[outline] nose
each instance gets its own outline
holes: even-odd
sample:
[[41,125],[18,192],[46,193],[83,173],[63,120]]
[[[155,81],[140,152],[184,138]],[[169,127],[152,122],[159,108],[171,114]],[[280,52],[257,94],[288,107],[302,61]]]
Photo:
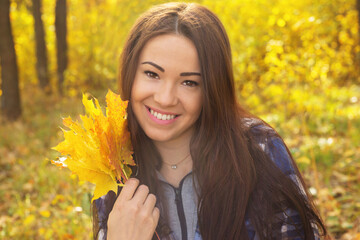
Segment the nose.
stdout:
[[154,99],[154,101],[158,103],[159,105],[164,107],[173,106],[177,104],[178,102],[178,98],[176,92],[175,86],[172,84],[168,82],[164,82],[159,88],[155,90]]

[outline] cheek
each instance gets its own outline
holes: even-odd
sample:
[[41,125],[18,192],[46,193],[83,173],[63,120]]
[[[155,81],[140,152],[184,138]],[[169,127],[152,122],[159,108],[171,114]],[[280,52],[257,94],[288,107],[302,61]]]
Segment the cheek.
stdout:
[[198,118],[202,109],[203,104],[202,103],[202,95],[200,95],[192,98],[188,98],[187,101],[188,111],[192,113],[194,116],[194,117]]
[[134,80],[134,81],[131,92],[130,102],[132,106],[133,111],[136,117],[137,116],[138,118],[140,108],[141,100],[142,102],[142,97],[141,88],[139,88],[139,86],[138,81]]
[[139,79],[135,78],[135,80],[134,80],[131,92],[131,99],[132,103],[135,103],[137,101],[141,100],[141,99],[144,94],[144,89],[145,88],[141,87],[141,83],[140,83],[141,81]]
[[158,87],[157,85],[150,81],[144,76],[140,73],[141,74],[136,74],[133,84],[131,92],[131,98],[135,101],[140,101],[145,99],[154,94],[154,89],[157,89]]
[[195,110],[197,115],[197,119],[198,118],[202,110],[202,103],[199,101],[196,105],[196,110]]
[[139,81],[137,79],[137,73],[136,75],[133,82],[131,92],[131,97],[136,96],[137,91],[138,87],[138,83]]

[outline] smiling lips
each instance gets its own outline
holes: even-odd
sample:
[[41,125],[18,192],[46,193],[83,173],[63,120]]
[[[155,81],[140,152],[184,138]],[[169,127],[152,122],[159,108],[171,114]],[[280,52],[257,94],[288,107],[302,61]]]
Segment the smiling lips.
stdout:
[[168,124],[174,122],[179,115],[173,114],[167,114],[163,112],[161,114],[158,110],[154,110],[149,107],[147,107],[148,112],[151,119],[158,123],[163,124]]

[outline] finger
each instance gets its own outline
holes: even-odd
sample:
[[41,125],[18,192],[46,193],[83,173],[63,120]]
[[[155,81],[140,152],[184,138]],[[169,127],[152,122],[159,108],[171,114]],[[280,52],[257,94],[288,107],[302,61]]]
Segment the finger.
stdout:
[[141,204],[143,204],[145,201],[149,193],[149,188],[145,185],[140,185],[136,191],[133,197],[133,200]]
[[156,206],[153,210],[152,215],[154,220],[156,224],[154,225],[156,226],[159,220],[160,212],[160,211]]
[[148,211],[150,213],[152,212],[156,204],[156,196],[153,194],[149,194],[146,199],[144,203],[144,206]]
[[124,200],[128,200],[132,199],[137,188],[139,184],[139,180],[135,178],[131,178],[127,180],[118,198],[119,201]]

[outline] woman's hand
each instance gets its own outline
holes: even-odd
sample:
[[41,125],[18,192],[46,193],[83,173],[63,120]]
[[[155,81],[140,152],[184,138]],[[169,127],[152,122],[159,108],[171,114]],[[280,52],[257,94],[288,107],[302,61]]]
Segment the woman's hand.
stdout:
[[138,186],[140,181],[134,178],[130,178],[125,184],[109,215],[107,239],[110,240],[151,240],[159,219],[159,209],[155,207],[156,201],[155,195],[149,194],[149,190],[147,186],[143,185]]

